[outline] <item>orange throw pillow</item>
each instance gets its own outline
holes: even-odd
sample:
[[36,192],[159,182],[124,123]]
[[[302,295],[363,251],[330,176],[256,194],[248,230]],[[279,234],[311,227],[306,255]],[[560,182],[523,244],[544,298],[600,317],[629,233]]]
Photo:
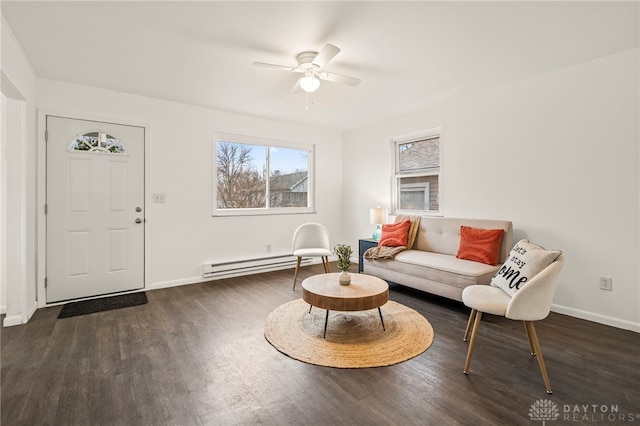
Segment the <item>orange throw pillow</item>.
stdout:
[[382,234],[378,245],[391,247],[406,246],[408,245],[408,235],[411,222],[409,219],[404,221],[391,224],[384,224],[382,227]]
[[504,230],[502,229],[482,229],[469,227],[462,225],[460,231],[460,240],[459,249],[456,257],[459,258],[483,263],[491,265],[497,265],[499,261],[500,251]]

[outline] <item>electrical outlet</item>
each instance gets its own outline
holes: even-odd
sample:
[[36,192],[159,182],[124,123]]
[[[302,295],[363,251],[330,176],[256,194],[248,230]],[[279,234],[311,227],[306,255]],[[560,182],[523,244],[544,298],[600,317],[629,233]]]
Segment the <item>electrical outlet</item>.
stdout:
[[271,253],[271,248],[272,250],[271,244],[267,244],[266,247],[266,251],[267,253]]
[[612,279],[611,277],[607,277],[601,276],[600,279],[600,289],[610,291],[612,291]]

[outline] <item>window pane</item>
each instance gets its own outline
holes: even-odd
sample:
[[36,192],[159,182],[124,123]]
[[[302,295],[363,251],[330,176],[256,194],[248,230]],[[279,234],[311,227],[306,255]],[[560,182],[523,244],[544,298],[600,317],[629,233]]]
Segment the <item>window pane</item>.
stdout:
[[126,150],[121,140],[114,136],[103,132],[90,132],[82,135],[78,135],[71,143],[68,149],[69,151],[80,152],[103,153],[127,155]]
[[110,153],[119,154],[127,154],[120,140],[110,135],[106,135],[105,140],[101,144],[102,147]]
[[274,147],[270,147],[269,163],[270,165],[270,180],[269,184],[270,196],[270,207],[278,208],[295,207],[308,207],[308,152],[304,150]]
[[439,211],[438,176],[405,177],[399,177],[397,183],[398,192],[397,196],[398,204],[397,208],[401,210],[407,210],[424,211],[428,210],[435,211]]
[[439,129],[433,129],[425,132],[424,136],[414,135],[410,138],[402,139],[395,141],[395,183],[392,196],[394,203],[394,209],[412,214],[420,214],[428,212],[438,212],[440,208],[439,199],[439,176],[441,171],[439,137],[435,131],[439,133]]
[[314,161],[314,145],[298,144],[254,137],[219,133],[214,140],[216,158],[213,212],[214,216],[285,214],[309,213],[314,211],[313,171]]
[[224,209],[251,208],[266,208],[266,147],[222,141],[217,141],[217,208]]
[[434,138],[412,142],[398,144],[398,174],[430,173],[439,172],[440,168],[439,145],[439,138]]

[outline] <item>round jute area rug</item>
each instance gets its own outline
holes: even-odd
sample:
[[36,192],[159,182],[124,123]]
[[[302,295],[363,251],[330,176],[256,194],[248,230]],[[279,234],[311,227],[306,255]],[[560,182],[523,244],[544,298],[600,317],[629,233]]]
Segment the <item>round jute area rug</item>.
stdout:
[[383,328],[377,309],[359,312],[343,312],[331,311],[329,315],[326,338],[323,338],[326,310],[314,307],[309,311],[309,305],[300,298],[282,305],[270,313],[266,321],[265,332],[265,339],[278,350],[292,358],[311,364],[340,368],[360,368],[386,366],[408,360],[426,351],[433,342],[434,332],[429,322],[416,311],[396,302],[389,301],[381,307],[386,332]]

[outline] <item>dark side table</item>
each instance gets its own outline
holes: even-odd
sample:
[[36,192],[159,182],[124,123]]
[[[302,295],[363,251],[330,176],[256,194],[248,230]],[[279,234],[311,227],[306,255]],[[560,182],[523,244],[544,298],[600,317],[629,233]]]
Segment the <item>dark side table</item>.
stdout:
[[363,261],[363,255],[366,250],[372,247],[374,247],[378,245],[378,241],[376,241],[370,238],[366,239],[359,239],[359,257],[358,272],[362,274],[364,266]]

